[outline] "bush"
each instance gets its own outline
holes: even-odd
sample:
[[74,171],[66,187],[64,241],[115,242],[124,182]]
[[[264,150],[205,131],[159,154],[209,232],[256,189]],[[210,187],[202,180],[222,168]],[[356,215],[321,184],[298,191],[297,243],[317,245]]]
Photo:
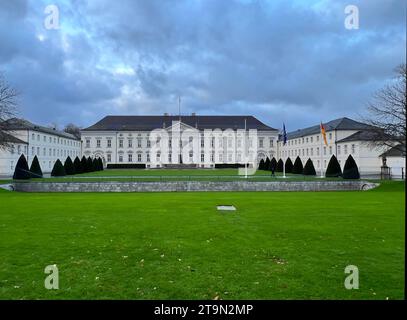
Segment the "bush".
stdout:
[[104,169],[103,160],[100,158],[98,158],[99,166],[99,171],[103,171]]
[[298,155],[295,161],[293,166],[292,173],[297,174],[302,174],[303,172],[303,165],[301,160],[299,156]]
[[75,168],[73,163],[70,157],[71,156],[68,156],[64,164],[64,168],[65,168],[66,175],[74,175],[75,173]]
[[93,165],[93,161],[91,157],[89,156],[87,159],[87,165],[86,163],[87,172],[93,172],[94,170]]
[[82,169],[81,159],[80,161],[79,157],[76,157],[73,164],[74,164],[75,175],[76,174],[84,173],[83,172],[83,167]]
[[92,163],[93,172],[94,171],[100,171],[99,166],[99,162],[97,158],[93,158]]
[[26,158],[25,158],[24,154],[22,154],[19,159],[16,165],[15,170],[13,175],[13,179],[23,180],[24,179],[29,179],[32,177],[31,176]]
[[361,177],[360,176],[357,165],[352,155],[349,155],[345,163],[345,164],[342,177],[345,179],[358,179]]
[[264,159],[261,159],[259,163],[258,170],[264,170],[264,167],[265,163]]
[[270,170],[270,164],[271,162],[269,158],[267,156],[267,158],[265,162],[263,171],[264,170]]
[[282,159],[279,159],[278,164],[277,162],[276,172],[283,172],[284,164]]
[[293,164],[290,158],[289,157],[286,159],[285,166],[285,172],[288,173],[292,173],[293,168]]
[[276,171],[277,165],[277,160],[273,157],[270,162],[270,171]]
[[32,178],[42,178],[43,176],[43,174],[37,156],[35,156],[31,164],[30,169],[30,173]]
[[308,175],[315,176],[316,174],[316,173],[312,160],[309,158],[306,163],[304,167],[303,172],[304,175]]
[[332,156],[328,164],[325,174],[326,177],[338,177],[342,175],[342,171],[339,163],[335,155],[332,155]]
[[66,174],[65,169],[62,163],[58,158],[54,165],[51,174],[51,176],[57,177],[60,176],[65,176]]
[[84,155],[81,159],[82,174],[83,173],[89,172],[87,170],[87,160],[85,156]]

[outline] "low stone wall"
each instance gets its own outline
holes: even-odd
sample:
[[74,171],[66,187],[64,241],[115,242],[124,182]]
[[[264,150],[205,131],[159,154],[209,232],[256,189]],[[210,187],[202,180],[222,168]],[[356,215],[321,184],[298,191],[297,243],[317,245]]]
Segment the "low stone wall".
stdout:
[[219,182],[187,181],[151,182],[58,182],[36,182],[14,183],[13,187],[15,191],[28,192],[176,192],[199,191],[311,191],[368,190],[377,187],[379,184],[359,180],[353,181],[272,181],[264,182],[242,181]]

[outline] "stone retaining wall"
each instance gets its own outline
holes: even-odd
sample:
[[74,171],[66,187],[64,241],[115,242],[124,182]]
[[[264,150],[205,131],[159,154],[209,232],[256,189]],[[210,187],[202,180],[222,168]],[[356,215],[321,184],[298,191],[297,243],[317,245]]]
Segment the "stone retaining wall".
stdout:
[[57,182],[36,182],[14,183],[13,187],[15,191],[28,192],[174,192],[197,191],[318,191],[359,190],[368,190],[377,187],[379,184],[359,180],[353,181],[347,181],[274,181],[264,182],[242,181],[219,182],[187,181],[151,182]]

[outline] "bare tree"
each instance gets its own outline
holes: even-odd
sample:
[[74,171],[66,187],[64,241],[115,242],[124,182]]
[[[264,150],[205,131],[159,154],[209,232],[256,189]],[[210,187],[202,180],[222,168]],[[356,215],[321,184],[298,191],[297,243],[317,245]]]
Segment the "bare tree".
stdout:
[[17,110],[17,101],[18,92],[7,83],[4,78],[2,74],[0,74],[0,148],[6,148],[10,147],[8,139],[8,136],[4,122],[9,119],[16,116]]
[[65,126],[64,131],[65,132],[69,133],[73,135],[77,138],[80,138],[80,132],[81,128],[77,126],[72,123],[70,123]]
[[395,70],[396,75],[393,81],[377,92],[375,94],[372,101],[368,105],[369,116],[363,120],[377,129],[372,129],[374,144],[377,146],[394,147],[405,155],[406,133],[406,99],[407,95],[406,90],[406,83],[407,77],[406,68],[406,64],[400,64]]

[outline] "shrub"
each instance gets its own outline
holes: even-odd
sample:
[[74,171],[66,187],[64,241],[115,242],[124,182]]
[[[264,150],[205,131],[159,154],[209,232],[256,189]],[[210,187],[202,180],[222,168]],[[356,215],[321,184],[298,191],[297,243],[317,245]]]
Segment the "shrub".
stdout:
[[75,168],[73,163],[70,157],[71,156],[68,156],[64,164],[64,168],[65,168],[66,175],[74,175],[75,173]]
[[269,158],[267,157],[266,161],[265,162],[264,169],[262,170],[270,170],[270,162],[271,162]]
[[332,156],[328,164],[325,174],[326,177],[338,177],[342,175],[342,171],[339,163],[335,155],[332,155]]
[[295,161],[293,166],[292,173],[297,174],[302,174],[303,172],[303,165],[301,160],[299,156],[298,155]]
[[273,157],[270,162],[270,171],[276,171],[277,165],[277,160]]
[[360,176],[357,165],[352,155],[349,155],[345,163],[345,164],[342,177],[345,179],[358,179],[361,177]]
[[303,172],[304,175],[308,175],[315,176],[316,174],[316,173],[312,160],[309,158],[306,163],[304,167]]
[[284,164],[282,159],[279,159],[278,164],[277,162],[276,172],[283,172],[283,168]]
[[259,163],[258,170],[264,170],[264,167],[265,163],[264,159],[261,159]]
[[83,156],[81,160],[82,172],[83,173],[89,172],[87,170],[87,160],[85,156]]
[[103,171],[104,169],[103,160],[100,158],[98,158],[99,166],[99,171]]
[[15,170],[13,175],[13,179],[17,179],[20,180],[25,179],[29,179],[32,177],[31,176],[26,158],[25,158],[24,154],[22,154],[19,159],[16,165]]
[[42,178],[43,176],[43,174],[37,156],[35,156],[31,164],[30,169],[31,177],[34,178]]
[[285,166],[285,172],[288,173],[292,173],[293,168],[293,164],[290,158],[289,157],[286,159]]
[[87,172],[91,172],[94,171],[93,165],[93,161],[91,157],[89,156],[87,159],[86,167],[87,171]]
[[78,174],[83,173],[83,167],[82,169],[81,159],[80,161],[79,157],[76,157],[74,161],[74,166],[75,174]]
[[97,158],[93,158],[92,163],[92,167],[93,171],[97,171],[101,170],[99,168],[99,162]]
[[54,177],[61,176],[65,176],[66,174],[65,169],[62,163],[58,158],[54,165],[51,174],[51,176],[56,176]]

